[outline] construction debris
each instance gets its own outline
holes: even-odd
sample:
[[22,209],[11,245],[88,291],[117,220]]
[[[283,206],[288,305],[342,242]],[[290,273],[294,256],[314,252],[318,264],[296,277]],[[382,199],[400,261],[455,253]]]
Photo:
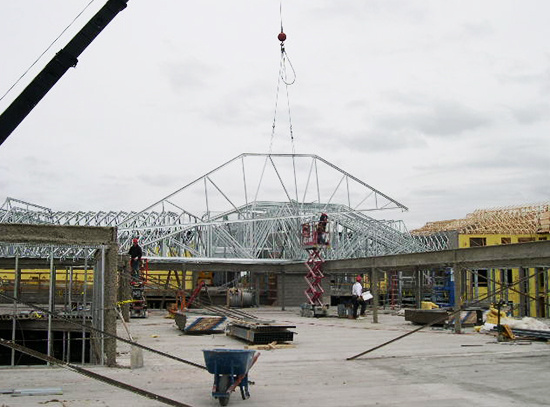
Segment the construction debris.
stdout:
[[245,349],[262,350],[286,349],[290,348],[294,348],[297,347],[293,344],[279,344],[275,341],[265,345],[247,345],[244,347]]
[[37,396],[52,395],[63,395],[63,390],[60,388],[31,388],[29,389],[0,389],[0,394],[8,394],[13,397],[24,396],[32,396],[39,395]]
[[550,340],[550,326],[543,322],[534,318],[529,317],[525,317],[520,320],[507,317],[501,310],[500,323],[501,328],[500,330],[495,318],[499,315],[497,311],[492,309],[486,314],[487,318],[485,324],[476,328],[477,332],[488,333],[498,332],[500,338],[514,340],[518,337],[525,338],[529,338],[537,340]]
[[181,323],[181,318],[176,314],[175,318],[179,329],[188,334],[204,334],[223,333],[221,326],[227,319],[225,316],[199,316],[194,319],[190,324],[186,325],[186,322]]

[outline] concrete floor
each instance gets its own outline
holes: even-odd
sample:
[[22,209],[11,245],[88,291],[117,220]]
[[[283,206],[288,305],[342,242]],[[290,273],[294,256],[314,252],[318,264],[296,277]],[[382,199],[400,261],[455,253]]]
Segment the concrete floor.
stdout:
[[[352,361],[346,359],[416,328],[401,317],[388,314],[379,315],[379,324],[373,324],[370,318],[363,320],[351,320],[332,317],[313,319],[299,317],[299,309],[259,308],[250,311],[261,318],[295,326],[294,348],[263,351],[257,363],[251,370],[250,377],[256,384],[250,387],[251,398],[243,401],[238,392],[232,394],[229,405],[246,407],[293,406],[443,406],[447,407],[462,406],[550,406],[550,344],[545,342],[521,344],[497,343],[492,335],[475,333],[471,329],[462,334],[428,328]],[[39,388],[62,387],[64,394],[59,396],[33,396],[15,397],[0,394],[0,407],[29,406],[113,406],[152,407],[165,405],[60,368],[33,367],[29,368],[0,368],[0,388]],[[213,376],[206,371],[144,351],[145,367],[129,370],[130,360],[129,346],[120,344],[118,361],[122,368],[91,367],[93,371],[162,395],[192,406],[217,406],[219,402],[211,397]],[[223,334],[200,336],[183,335],[176,327],[173,320],[164,318],[165,312],[153,311],[148,319],[131,319],[130,327],[135,339],[145,345],[203,365],[202,349],[221,348],[242,349],[246,343]],[[123,329],[119,326],[119,335],[125,336]]]

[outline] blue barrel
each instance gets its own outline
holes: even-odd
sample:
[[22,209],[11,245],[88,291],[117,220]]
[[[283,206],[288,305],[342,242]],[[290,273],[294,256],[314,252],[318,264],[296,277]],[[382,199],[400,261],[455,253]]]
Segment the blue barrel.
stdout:
[[255,352],[254,350],[214,349],[212,350],[203,350],[205,363],[209,373],[216,374],[226,374],[239,375],[247,373],[252,363]]

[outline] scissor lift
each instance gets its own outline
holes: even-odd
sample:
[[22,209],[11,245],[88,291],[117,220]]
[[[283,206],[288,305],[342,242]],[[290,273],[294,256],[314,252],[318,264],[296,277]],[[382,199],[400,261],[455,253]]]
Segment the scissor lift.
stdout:
[[322,265],[324,262],[321,252],[322,249],[330,245],[329,234],[325,227],[319,228],[321,222],[311,222],[302,224],[302,246],[308,253],[308,258],[305,264],[309,272],[305,276],[307,287],[304,293],[308,301],[301,306],[301,316],[310,317],[317,317],[326,316],[328,306],[323,303],[323,298],[324,290],[321,284],[324,277],[322,270]]
[[142,259],[140,262],[140,271],[138,276],[133,274],[130,281],[132,292],[132,301],[130,304],[130,318],[148,318],[147,303],[145,293],[145,285],[148,279],[148,259]]

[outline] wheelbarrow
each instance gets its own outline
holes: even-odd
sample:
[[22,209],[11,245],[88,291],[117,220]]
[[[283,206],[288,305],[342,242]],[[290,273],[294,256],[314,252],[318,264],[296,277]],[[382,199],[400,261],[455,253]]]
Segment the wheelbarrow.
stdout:
[[220,406],[226,406],[229,401],[230,394],[239,386],[243,401],[251,396],[248,389],[249,382],[248,377],[248,372],[261,354],[252,350],[213,349],[212,350],[203,350],[204,357],[207,369],[209,373],[214,374],[214,382],[212,390],[212,396],[218,399]]

